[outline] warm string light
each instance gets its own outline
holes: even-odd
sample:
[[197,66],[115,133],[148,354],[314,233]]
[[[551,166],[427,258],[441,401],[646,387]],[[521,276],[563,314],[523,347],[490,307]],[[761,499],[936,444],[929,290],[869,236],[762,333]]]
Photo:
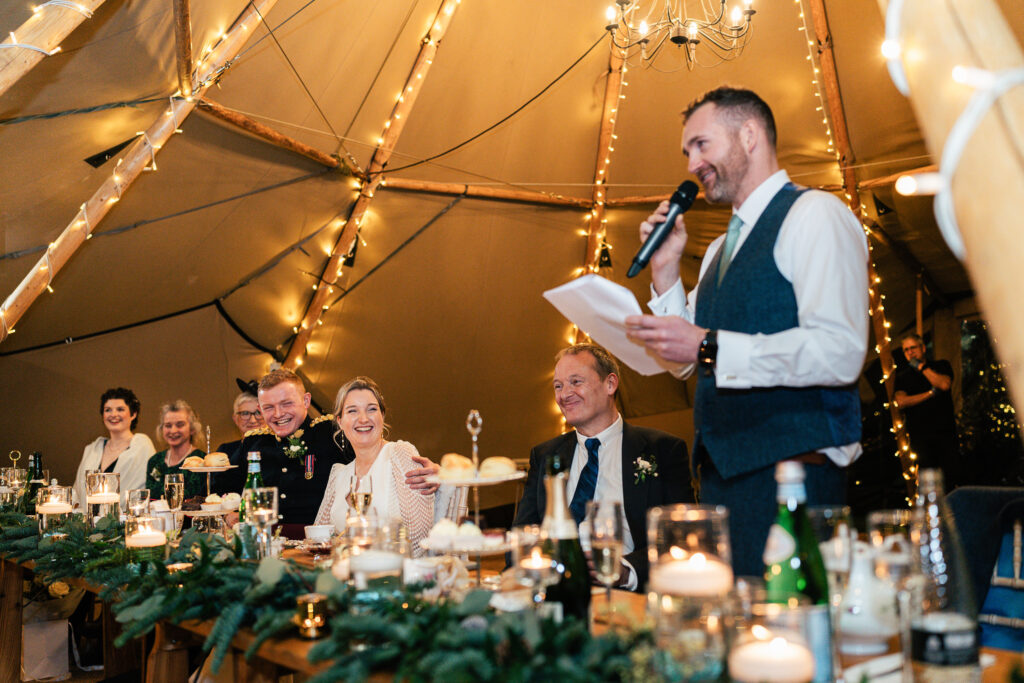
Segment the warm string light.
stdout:
[[5,43],[0,43],[0,48],[26,49],[41,53],[46,56],[52,56],[60,52],[61,48],[59,45],[52,50],[47,50],[38,46],[29,44],[19,43],[16,38],[15,34],[13,31],[9,33],[9,42]]
[[806,43],[808,53],[805,59],[810,63],[813,77],[811,83],[814,88],[813,92],[817,100],[816,110],[821,116],[822,123],[825,129],[826,151],[835,154],[836,158],[840,159],[840,153],[836,150],[831,127],[826,110],[820,75],[820,66],[816,59],[815,41],[811,39],[802,2],[802,0],[795,0],[795,4],[798,6],[800,23],[797,30],[803,33],[803,39]]
[[48,273],[48,278],[46,286],[47,291],[52,294],[54,291],[52,287],[53,269],[51,258],[51,252],[55,244],[51,241],[47,247],[45,255],[46,265],[46,269]]
[[5,337],[10,335],[16,332],[14,328],[8,326],[6,314],[7,312],[7,308],[6,304],[0,308],[0,322],[3,326],[5,334]]

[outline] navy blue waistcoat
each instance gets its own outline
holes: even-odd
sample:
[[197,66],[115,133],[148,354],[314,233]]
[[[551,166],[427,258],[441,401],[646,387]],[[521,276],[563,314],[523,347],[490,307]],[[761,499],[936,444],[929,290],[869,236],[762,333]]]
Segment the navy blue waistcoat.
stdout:
[[[856,386],[775,387],[740,390],[717,388],[714,376],[698,368],[695,402],[696,441],[705,448],[721,475],[728,478],[762,468],[795,455],[859,441],[861,436],[860,403]],[[797,198],[806,190],[787,184],[771,201],[732,260],[720,285],[716,286],[721,248],[699,284],[695,315],[695,323],[701,327],[751,334],[771,334],[798,326],[798,307],[792,284],[778,271],[773,252],[782,223]]]

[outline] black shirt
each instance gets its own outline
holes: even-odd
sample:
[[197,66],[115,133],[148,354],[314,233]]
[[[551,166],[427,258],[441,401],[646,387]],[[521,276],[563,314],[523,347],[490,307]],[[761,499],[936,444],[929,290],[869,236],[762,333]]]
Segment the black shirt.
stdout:
[[[955,416],[951,393],[937,389],[932,397],[916,405],[902,409],[911,435],[929,432],[946,434],[950,432],[955,433]],[[907,366],[896,375],[895,390],[911,395],[928,392],[933,386],[922,372]],[[952,379],[953,375],[951,364],[944,360],[926,361],[925,368]]]

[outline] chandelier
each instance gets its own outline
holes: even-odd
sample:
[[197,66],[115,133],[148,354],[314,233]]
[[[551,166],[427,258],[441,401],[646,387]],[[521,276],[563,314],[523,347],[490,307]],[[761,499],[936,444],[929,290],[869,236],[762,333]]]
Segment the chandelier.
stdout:
[[[727,16],[727,0],[646,0],[615,0],[615,5],[606,9],[607,28],[614,48],[625,52],[627,63],[634,65],[641,64],[652,69],[659,56],[673,54],[691,70],[695,65],[709,67],[734,59],[740,55],[751,37],[752,17],[756,12],[752,7],[753,0],[733,0],[734,4]],[[669,59],[660,59],[660,67]]]

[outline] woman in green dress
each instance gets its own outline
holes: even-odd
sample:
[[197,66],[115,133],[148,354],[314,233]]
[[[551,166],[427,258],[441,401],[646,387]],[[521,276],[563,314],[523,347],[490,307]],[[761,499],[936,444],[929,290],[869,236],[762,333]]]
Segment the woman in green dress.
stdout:
[[171,473],[184,473],[185,498],[206,495],[206,478],[204,474],[182,470],[181,465],[188,456],[204,457],[205,453],[194,446],[200,437],[202,427],[197,416],[189,404],[181,399],[160,406],[160,420],[156,432],[157,441],[166,445],[166,449],[155,453],[148,461],[146,471],[146,486],[150,491],[151,500],[164,497],[164,475]]

